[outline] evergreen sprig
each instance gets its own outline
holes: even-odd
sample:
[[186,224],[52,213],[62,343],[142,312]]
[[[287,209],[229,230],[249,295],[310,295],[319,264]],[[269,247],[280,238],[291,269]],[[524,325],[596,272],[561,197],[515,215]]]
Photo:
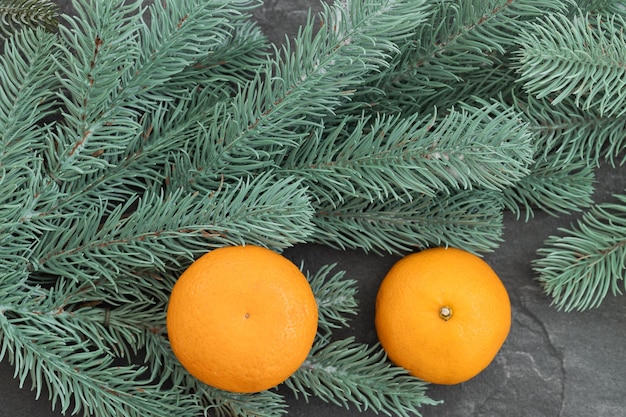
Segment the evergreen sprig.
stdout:
[[49,30],[55,30],[58,24],[57,18],[58,14],[58,8],[55,2],[47,0],[2,0],[0,3],[0,39],[6,38],[18,30],[24,27],[40,27]]
[[572,18],[562,15],[550,15],[529,27],[520,34],[521,49],[519,53],[520,71],[520,80],[528,92],[539,99],[549,97],[552,104],[557,105],[567,98],[571,98],[575,106],[585,111],[592,110],[601,116],[618,117],[623,115],[625,106],[626,72],[623,63],[626,57],[626,42],[623,31],[626,21],[619,15],[596,14],[576,16]]
[[438,402],[424,399],[418,394],[426,389],[425,383],[409,376],[406,371],[390,365],[380,345],[370,346],[356,342],[351,338],[327,344],[315,345],[310,356],[294,375],[285,382],[286,386],[292,389],[295,395],[303,395],[305,400],[312,394],[324,400],[344,407],[355,406],[358,411],[373,410],[378,413],[408,417],[412,415],[420,415],[419,408],[426,404],[434,405]]
[[55,68],[54,61],[59,52],[55,35],[38,29],[21,31],[7,40],[4,45],[4,50],[0,58],[0,80],[3,92],[0,98],[0,136],[2,140],[2,161],[13,162],[20,158],[28,161],[28,151],[33,148],[42,151],[43,144],[39,139],[46,134],[43,126],[57,110],[56,94],[60,84],[54,75]]
[[[164,271],[188,263],[212,247],[249,243],[261,245],[303,241],[312,227],[309,220],[312,210],[303,189],[296,181],[277,180],[269,174],[208,195],[176,191],[166,196],[147,192],[143,198],[132,198],[108,211],[106,205],[90,205],[80,217],[72,216],[56,223],[57,229],[42,237],[32,251],[32,264],[35,271],[44,274],[63,275],[68,274],[78,280],[105,279],[115,281],[117,277],[129,275],[140,268]],[[273,227],[279,220],[284,227],[279,231]]]
[[541,159],[553,159],[559,166],[575,164],[579,161],[583,161],[591,167],[599,166],[602,162],[607,161],[613,166],[624,163],[622,152],[626,146],[626,140],[622,133],[626,127],[626,122],[623,117],[613,116],[604,116],[595,109],[582,110],[575,102],[575,98],[571,96],[557,103],[547,98],[539,99],[529,96],[525,103],[517,103],[516,107],[530,124],[530,128],[537,136],[537,148],[541,152],[537,156]]
[[396,56],[391,64],[390,70],[375,76],[373,85],[385,95],[370,99],[378,104],[375,109],[383,111],[401,110],[405,113],[420,112],[430,112],[432,107],[447,108],[459,102],[470,101],[476,96],[486,100],[494,98],[500,90],[509,86],[511,67],[506,68],[509,59],[507,54],[516,47],[520,24],[534,20],[545,13],[558,13],[566,10],[566,2],[558,0],[481,0],[475,1],[453,0],[438,0],[430,2],[431,10],[428,21],[416,28],[414,35],[401,45],[402,54]]
[[339,249],[358,248],[366,251],[400,253],[426,247],[448,245],[476,252],[493,250],[500,242],[502,231],[502,205],[499,196],[489,191],[460,191],[449,195],[424,196],[403,202],[391,200],[380,202],[372,202],[362,199],[350,199],[339,207],[329,206],[319,208],[313,220],[316,227],[312,240]]
[[545,290],[554,300],[554,304],[565,311],[587,309],[597,307],[608,294],[620,294],[626,274],[626,195],[616,195],[616,203],[604,203],[593,206],[571,229],[559,229],[562,235],[549,237],[538,252],[539,258],[532,264]]
[[[87,415],[97,412],[112,415],[122,414],[131,416],[180,414],[185,409],[193,406],[193,398],[181,396],[178,391],[165,388],[162,384],[149,379],[148,367],[126,361],[115,363],[114,345],[122,341],[113,333],[109,333],[103,308],[88,308],[88,303],[82,308],[68,309],[61,283],[52,290],[45,290],[35,287],[18,293],[21,298],[8,304],[5,295],[0,316],[1,355],[7,357],[17,370],[15,374],[22,386],[29,376],[38,397],[47,385],[53,407],[58,404],[62,412],[83,413]],[[141,305],[133,312],[135,319],[141,312]],[[82,292],[88,292],[89,288],[82,287]]]
[[433,197],[438,193],[449,193],[454,190],[478,188],[500,190],[514,183],[528,173],[526,166],[532,161],[533,149],[530,140],[531,136],[512,111],[497,104],[478,108],[466,106],[458,110],[452,109],[440,121],[430,116],[425,120],[416,114],[403,119],[381,116],[374,120],[360,119],[351,124],[348,119],[331,131],[317,132],[281,165],[287,173],[302,176],[308,186],[320,200],[319,205],[329,204],[340,205],[345,198],[359,198],[370,201],[409,200],[417,193]]
[[502,204],[519,218],[525,216],[526,221],[533,217],[536,210],[553,215],[566,214],[581,210],[592,205],[592,194],[594,190],[595,175],[593,170],[585,160],[575,160],[565,163],[559,155],[554,153],[544,156],[537,156],[535,161],[530,168],[531,172],[512,187],[505,189],[502,193]]
[[350,317],[356,315],[358,303],[356,297],[357,290],[355,280],[344,279],[345,271],[339,271],[331,275],[332,270],[336,267],[336,264],[322,266],[315,274],[307,273],[307,278],[316,297],[319,312],[318,337],[322,340],[327,340],[331,338],[333,329],[348,327]]

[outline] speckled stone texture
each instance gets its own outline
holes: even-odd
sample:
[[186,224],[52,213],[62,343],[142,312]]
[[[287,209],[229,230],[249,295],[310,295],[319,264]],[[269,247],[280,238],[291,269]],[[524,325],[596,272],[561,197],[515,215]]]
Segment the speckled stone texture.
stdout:
[[[421,409],[423,417],[626,417],[626,298],[609,296],[600,308],[582,313],[563,313],[554,309],[534,278],[530,263],[536,251],[549,235],[558,233],[557,228],[569,226],[578,215],[557,218],[539,214],[528,223],[506,215],[504,242],[499,249],[485,257],[503,280],[511,296],[513,317],[510,335],[492,364],[482,373],[468,382],[454,386],[430,386],[428,393],[432,398],[443,401],[441,405]],[[359,281],[360,314],[352,322],[352,327],[342,332],[346,336],[353,335],[361,342],[376,343],[376,335],[373,325],[375,296],[380,281],[388,269],[398,258],[364,254],[358,251],[341,252],[315,245],[304,245],[289,250],[285,253],[298,264],[302,261],[312,271],[325,264],[337,262],[337,268],[347,271],[346,277]],[[286,35],[292,35],[306,19],[310,7],[314,12],[322,9],[318,0],[266,0],[263,7],[254,12],[255,17],[273,42],[283,42]],[[36,402],[28,381],[24,390],[19,389],[11,368],[5,359],[0,365],[0,417],[56,417],[60,414],[52,412],[45,394]],[[289,417],[369,417],[377,415],[370,410],[360,412],[354,408],[347,410],[313,399],[308,403],[295,399],[282,387],[289,400]],[[603,166],[598,171],[596,201],[609,201],[612,194],[626,190],[626,169]],[[58,1],[64,12],[71,12],[67,1]]]

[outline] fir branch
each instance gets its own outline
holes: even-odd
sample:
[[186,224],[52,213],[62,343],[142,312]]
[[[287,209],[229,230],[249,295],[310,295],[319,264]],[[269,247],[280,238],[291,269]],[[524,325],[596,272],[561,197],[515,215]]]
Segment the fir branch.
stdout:
[[442,119],[437,122],[428,140],[432,144],[426,154],[428,159],[441,163],[440,168],[433,164],[428,166],[429,170],[453,184],[453,189],[471,189],[476,188],[500,190],[529,174],[528,166],[532,160],[533,150],[532,136],[515,112],[500,105],[483,102],[479,107],[461,104],[459,111],[452,110]]
[[522,179],[513,186],[503,191],[501,196],[504,206],[519,218],[524,211],[526,221],[533,217],[536,210],[540,210],[544,212],[555,216],[581,210],[584,207],[589,207],[593,203],[592,196],[595,176],[593,170],[585,160],[572,160],[566,161],[557,154],[548,154],[537,159],[531,168],[531,173]]
[[147,369],[136,365],[113,365],[114,356],[93,344],[90,320],[84,321],[79,311],[70,313],[59,309],[45,301],[51,301],[42,290],[35,289],[33,294],[29,294],[21,303],[7,307],[4,303],[0,315],[1,354],[6,355],[16,368],[16,375],[22,386],[29,375],[38,397],[44,386],[48,386],[53,408],[58,402],[62,413],[71,412],[75,414],[81,411],[87,416],[97,412],[113,415],[144,416],[148,414],[156,416],[178,415],[193,417],[199,410],[192,400],[183,398],[177,393],[142,377]]
[[492,56],[492,64],[482,66],[466,73],[460,74],[458,79],[447,82],[446,86],[432,91],[433,94],[421,96],[418,102],[409,95],[398,95],[393,98],[397,101],[398,111],[415,108],[416,104],[425,111],[432,109],[447,110],[457,107],[460,103],[464,103],[479,107],[484,104],[484,100],[496,100],[504,103],[507,107],[511,106],[511,101],[502,100],[504,96],[507,100],[510,95],[510,86],[515,84],[517,77],[515,70],[511,68],[508,56]]
[[600,13],[607,12],[615,8],[620,6],[623,2],[620,0],[574,0],[571,7],[572,11],[570,15],[573,16],[579,14],[596,13]]
[[4,162],[13,157],[6,154],[10,147],[15,155],[23,155],[26,149],[42,150],[41,136],[45,133],[41,126],[55,111],[55,96],[60,86],[55,76],[54,58],[59,54],[56,35],[40,30],[25,29],[14,35],[5,42],[3,52],[0,56],[0,87],[2,91],[0,98],[0,136],[1,142],[0,157]]
[[57,64],[64,87],[68,91],[63,95],[64,109],[64,123],[59,125],[54,138],[55,150],[46,155],[51,177],[58,182],[67,182],[79,179],[82,175],[96,172],[107,167],[113,162],[112,158],[123,151],[129,142],[138,136],[139,126],[135,112],[114,102],[120,87],[120,74],[128,70],[139,53],[135,38],[138,24],[141,2],[136,1],[131,3],[97,2],[90,4],[74,3],[77,16],[66,19],[67,26],[60,26],[60,33],[64,53]]
[[[423,2],[401,0],[380,0],[376,2],[359,2],[339,3],[325,8],[319,19],[325,24],[315,34],[312,20],[303,28],[293,42],[293,51],[288,44],[274,59],[269,61],[254,79],[233,99],[228,108],[224,108],[218,122],[212,122],[208,136],[220,138],[215,158],[223,164],[217,172],[228,177],[228,170],[235,168],[241,171],[258,170],[277,165],[291,149],[295,148],[309,136],[307,130],[317,128],[325,116],[329,115],[352,94],[354,89],[370,71],[378,71],[385,67],[390,56],[398,50],[394,42],[407,36],[423,11]],[[305,98],[307,106],[300,105]],[[376,32],[376,41],[371,37]]]
[[54,209],[61,194],[57,185],[48,178],[43,175],[43,164],[40,159],[31,157],[30,161],[23,161],[21,165],[7,165],[4,174],[0,180],[0,184],[5,192],[0,198],[0,203],[6,203],[0,206],[0,215],[5,216],[4,221],[0,227],[0,239],[6,239],[7,253],[10,246],[23,245],[23,250],[20,257],[29,270],[32,266],[30,263],[34,248],[42,235],[54,230],[60,221],[75,217],[75,213],[58,212]]
[[307,278],[311,286],[317,302],[319,318],[318,329],[318,337],[322,340],[328,340],[332,334],[332,330],[346,326],[348,326],[349,319],[348,315],[357,315],[357,302],[355,296],[357,292],[355,280],[350,280],[344,279],[345,271],[340,271],[330,275],[336,264],[322,266],[314,275],[306,271]]
[[528,173],[527,166],[530,162],[533,152],[529,133],[510,109],[502,109],[497,104],[478,108],[466,106],[459,111],[453,110],[437,122],[431,118],[424,119],[416,115],[405,119],[381,116],[374,120],[362,119],[351,125],[348,119],[331,131],[316,134],[289,156],[283,164],[284,173],[302,177],[320,204],[335,203],[340,204],[345,198],[361,198],[371,201],[383,201],[387,199],[410,200],[413,195],[424,194],[429,196],[461,189],[483,188],[497,190],[507,187]]
[[543,247],[538,250],[538,257],[532,264],[547,294],[554,298],[553,302],[558,308],[567,311],[588,309],[598,307],[610,291],[613,295],[621,294],[620,283],[626,279],[626,195],[616,195],[617,203],[604,203],[596,205],[588,212],[571,229],[559,229],[565,236],[552,236],[545,241]]
[[626,145],[626,137],[622,134],[626,129],[626,121],[623,117],[602,115],[595,109],[584,110],[577,106],[573,97],[568,97],[556,104],[547,98],[537,99],[531,96],[525,96],[523,102],[517,100],[515,107],[530,124],[530,128],[537,136],[537,149],[540,157],[545,158],[558,159],[559,165],[564,166],[571,163],[575,164],[579,161],[584,161],[588,164],[598,166],[604,160],[608,160],[612,165],[616,165],[616,159],[622,157],[620,164],[624,163],[626,155],[622,155]]
[[90,281],[73,279],[73,277],[55,277],[49,274],[31,273],[29,284],[33,286],[40,285],[51,290],[46,296],[47,310],[67,313],[72,316],[79,316],[85,325],[80,329],[84,334],[89,333],[89,339],[98,349],[111,352],[118,358],[134,359],[139,351],[150,344],[149,337],[163,337],[165,325],[165,309],[168,299],[168,295],[175,280],[171,275],[157,273],[153,271],[137,271],[136,273],[122,277],[114,282],[100,279]]
[[405,370],[389,364],[382,349],[377,345],[371,347],[354,342],[353,337],[321,346],[316,346],[300,369],[286,381],[285,385],[291,389],[296,396],[303,395],[306,400],[312,394],[324,400],[347,408],[352,405],[360,412],[370,409],[378,413],[408,417],[412,415],[420,415],[419,408],[424,405],[432,405],[437,403],[424,395],[426,384],[408,375]]
[[619,0],[607,0],[607,4],[603,5],[603,8],[599,10],[601,13],[610,14],[616,14],[626,18],[626,6],[623,1]]
[[[415,35],[402,45],[402,52],[392,63],[390,70],[382,74],[374,85],[385,93],[385,97],[378,99],[382,111],[387,107],[393,108],[399,105],[403,112],[417,112],[430,111],[430,107],[424,107],[423,103],[436,101],[435,97],[444,94],[455,95],[451,88],[457,86],[463,89],[471,79],[474,72],[496,67],[501,63],[506,52],[517,47],[517,35],[521,21],[530,21],[547,13],[565,10],[564,2],[557,0],[486,0],[476,1],[454,0],[440,0],[430,4],[432,8],[428,22],[416,28]],[[484,89],[473,93],[487,99],[493,96],[494,91]]]
[[[224,48],[234,46],[232,41],[234,29],[246,24],[246,16],[243,12],[261,4],[260,0],[222,0],[216,1],[183,0],[174,2],[152,2],[147,10],[149,25],[139,26],[139,47],[140,55],[129,73],[129,80],[126,95],[138,95],[130,105],[137,105],[141,108],[149,107],[152,102],[160,103],[172,96],[177,97],[180,93],[175,83],[170,83],[174,77],[180,83],[181,77],[191,67],[199,68],[206,59],[219,59],[218,51],[224,52]],[[193,84],[187,79],[182,88],[182,92],[188,92]],[[250,46],[244,45],[244,51],[249,50]],[[231,57],[237,53],[233,49]],[[254,54],[249,58],[254,60]],[[167,83],[167,88],[162,87]]]
[[512,89],[513,105],[535,136],[536,160],[530,168],[531,173],[503,193],[504,205],[519,217],[524,210],[528,221],[536,209],[555,215],[577,211],[592,204],[591,198],[594,187],[594,176],[592,168],[607,160],[613,165],[617,163],[623,164],[626,156],[622,154],[626,144],[623,132],[626,126],[622,117],[600,115],[595,109],[583,110],[576,106],[571,96],[556,104],[547,98],[538,99],[516,89]]
[[120,275],[133,275],[134,271],[144,269],[162,271],[188,263],[201,253],[218,246],[247,243],[282,248],[304,240],[311,231],[310,220],[312,213],[306,194],[297,181],[285,180],[276,181],[270,174],[251,181],[241,181],[237,186],[210,194],[190,193],[179,190],[168,194],[146,193],[142,198],[136,197],[108,211],[105,204],[84,207],[76,215],[60,221],[56,229],[44,235],[33,252],[32,267],[35,271],[82,280],[104,279],[114,281]]
[[[150,95],[164,97],[173,96],[181,100],[188,100],[194,89],[209,89],[216,96],[220,96],[224,100],[228,100],[240,91],[266,62],[269,49],[266,37],[258,26],[252,22],[244,21],[229,22],[233,27],[221,45],[217,46],[204,57],[192,65],[187,67],[182,71],[171,76],[167,83],[150,89]],[[221,90],[221,95],[217,92]]]
[[618,117],[624,114],[626,106],[626,69],[624,65],[626,58],[626,42],[623,31],[626,21],[620,15],[584,15],[570,19],[564,15],[552,14],[536,24],[527,26],[525,30],[521,32],[519,41],[522,47],[518,54],[520,78],[526,90],[537,98],[548,98],[555,106],[569,97],[573,98],[576,106],[585,111],[592,110],[601,116]]
[[0,3],[0,39],[11,35],[21,28],[26,27],[35,28],[40,27],[49,31],[55,30],[58,24],[57,20],[58,6],[53,1],[45,0],[2,0]]
[[153,89],[168,82],[170,78],[209,55],[211,47],[223,44],[228,35],[228,20],[234,13],[227,2],[188,1],[172,3],[166,11],[160,2],[153,3],[152,24],[149,30],[142,20],[141,1],[118,6],[111,2],[92,8],[76,5],[78,16],[68,20],[72,30],[63,28],[61,33],[67,45],[78,46],[78,56],[68,47],[64,59],[59,64],[64,71],[64,81],[69,93],[64,100],[68,111],[64,128],[58,132],[56,140],[60,149],[51,160],[55,180],[75,180],[77,176],[96,172],[115,163],[129,145],[141,138],[141,118],[144,112],[172,99],[158,94],[159,89]]
[[240,394],[217,390],[207,386],[202,387],[203,395],[203,399],[208,403],[205,407],[205,415],[209,415],[217,417],[277,417],[287,414],[287,406],[282,395],[268,390],[252,394]]
[[[0,58],[0,154],[0,186],[2,190],[0,197],[0,242],[3,247],[2,257],[10,262],[8,269],[19,275],[27,263],[33,244],[48,226],[48,207],[55,202],[58,196],[58,188],[42,175],[44,164],[41,155],[46,145],[44,137],[47,130],[46,124],[52,122],[46,119],[54,113],[53,102],[59,85],[54,78],[53,60],[58,51],[55,44],[56,36],[41,29],[24,29],[7,40],[5,44],[4,53]],[[13,264],[13,259],[18,259],[19,263]]]
[[[165,103],[143,116],[136,140],[130,142],[117,163],[107,168],[90,174],[84,173],[75,182],[74,186],[60,198],[57,207],[67,211],[75,210],[76,201],[90,201],[94,204],[99,204],[104,195],[109,204],[118,205],[146,190],[153,190],[164,184],[174,188],[182,187],[189,190],[190,182],[198,183],[195,177],[202,177],[206,193],[217,190],[223,182],[223,177],[216,175],[209,176],[212,151],[216,138],[208,137],[202,121],[212,118],[214,109],[224,97],[222,91],[211,89],[196,90],[187,97],[172,103]],[[248,176],[249,172],[242,172],[231,180],[236,183],[243,177]],[[181,173],[187,171],[184,180],[176,182],[178,176],[167,172]]]
[[314,221],[316,228],[310,240],[340,249],[352,248],[379,253],[389,252],[398,254],[430,246],[450,246],[462,248],[474,252],[492,250],[499,243],[502,230],[502,207],[497,193],[474,190],[459,192],[449,195],[438,195],[434,197],[417,197],[410,201],[400,202],[391,200],[380,202],[372,202],[362,199],[346,200],[343,204],[336,206],[330,205],[317,207]]

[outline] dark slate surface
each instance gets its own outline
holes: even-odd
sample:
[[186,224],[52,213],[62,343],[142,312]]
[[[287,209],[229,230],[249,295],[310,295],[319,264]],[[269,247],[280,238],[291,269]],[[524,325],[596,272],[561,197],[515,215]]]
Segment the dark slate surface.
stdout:
[[[511,332],[502,349],[493,362],[484,372],[468,382],[453,386],[430,386],[428,393],[434,399],[443,400],[443,405],[422,408],[423,417],[617,417],[626,416],[626,298],[608,296],[600,308],[582,313],[566,313],[555,311],[535,280],[530,266],[536,251],[547,236],[557,233],[557,227],[568,227],[577,215],[556,218],[539,214],[528,224],[506,215],[504,242],[499,249],[485,257],[503,280],[511,297],[513,318]],[[337,268],[347,271],[346,278],[359,280],[360,315],[352,320],[352,327],[343,332],[344,336],[354,335],[360,342],[375,343],[376,337],[373,325],[375,295],[380,281],[388,269],[399,258],[367,255],[359,251],[342,252],[315,245],[306,245],[291,249],[285,253],[298,264],[302,261],[312,271],[327,263],[338,263]],[[13,370],[5,358],[0,364],[0,417],[55,417],[61,414],[52,412],[45,391],[40,400],[35,399],[28,379],[24,389],[19,389],[17,381],[13,379]],[[308,7],[319,10],[319,3],[314,0],[269,0],[254,14],[272,41],[281,42],[286,34],[293,34],[306,19]],[[289,417],[314,417],[331,415],[336,417],[375,416],[371,411],[359,412],[355,409],[345,410],[314,399],[307,404],[286,395],[290,398]],[[612,194],[626,189],[626,168],[613,169],[605,166],[598,171],[596,201],[609,201]],[[61,1],[62,10],[70,11],[66,1]]]

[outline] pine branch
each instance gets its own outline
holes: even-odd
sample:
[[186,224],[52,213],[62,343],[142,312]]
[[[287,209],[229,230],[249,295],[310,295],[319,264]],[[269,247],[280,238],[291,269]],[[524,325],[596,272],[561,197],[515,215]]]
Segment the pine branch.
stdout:
[[210,2],[189,0],[173,3],[166,13],[159,13],[160,2],[153,3],[152,24],[149,30],[142,20],[141,0],[119,6],[112,2],[107,2],[93,8],[76,3],[77,16],[67,21],[71,29],[62,27],[61,34],[66,44],[77,48],[78,54],[66,47],[66,53],[59,66],[64,69],[63,78],[68,93],[63,102],[67,108],[66,122],[57,134],[56,141],[60,150],[49,156],[52,176],[58,181],[73,181],[85,174],[95,173],[116,163],[127,148],[142,138],[141,119],[145,112],[158,107],[162,101],[171,101],[173,97],[156,95],[158,88],[189,66],[200,61],[210,54],[210,46],[220,46],[228,36],[228,20],[234,13],[227,2]]
[[[211,171],[226,176],[237,175],[241,172],[258,171],[279,165],[282,158],[308,138],[310,130],[320,127],[322,118],[332,115],[333,111],[348,99],[365,74],[383,69],[391,55],[398,52],[394,42],[407,36],[423,11],[423,2],[401,0],[387,0],[376,2],[338,2],[333,6],[327,6],[319,17],[324,26],[314,33],[312,20],[303,28],[293,42],[293,46],[286,45],[276,58],[269,60],[257,76],[218,113],[218,119],[209,124],[208,136],[221,139],[213,148],[213,157],[222,164]],[[372,32],[376,33],[376,42],[372,37]],[[306,99],[306,107],[300,104]]]
[[626,5],[624,5],[623,1],[619,0],[607,0],[607,4],[603,4],[600,10],[602,13],[611,14],[616,14],[626,18]]
[[58,7],[53,1],[43,0],[2,0],[0,3],[0,39],[10,36],[20,29],[26,27],[35,28],[40,27],[49,31],[56,29],[58,23],[57,21]]
[[598,307],[610,291],[613,295],[621,294],[620,281],[624,281],[626,274],[626,195],[616,195],[617,203],[604,203],[594,206],[576,225],[569,229],[559,229],[565,236],[553,236],[547,239],[543,246],[538,252],[538,258],[532,264],[547,294],[554,298],[554,304],[565,311],[582,310]]
[[223,43],[210,50],[205,57],[178,73],[172,75],[166,84],[150,89],[150,95],[165,97],[172,96],[181,100],[187,100],[194,89],[211,90],[214,95],[226,100],[237,94],[266,62],[269,49],[266,37],[257,25],[249,21],[243,20],[230,22],[233,27],[229,32]]
[[143,416],[147,414],[157,416],[177,415],[190,417],[197,414],[198,409],[192,400],[181,397],[178,393],[144,378],[147,368],[134,365],[113,364],[114,356],[108,350],[98,346],[102,341],[90,337],[101,334],[102,325],[93,322],[93,315],[84,315],[81,310],[70,312],[57,308],[54,293],[35,288],[19,303],[13,303],[11,308],[2,300],[3,307],[0,316],[0,356],[8,355],[9,360],[16,368],[16,374],[21,387],[29,376],[38,397],[46,384],[49,388],[50,398],[54,406],[59,403],[61,412],[82,413],[87,416],[97,412],[113,415]]
[[[187,97],[172,103],[164,103],[156,109],[143,116],[137,138],[128,145],[118,163],[93,173],[84,173],[58,201],[57,207],[67,211],[79,209],[75,207],[76,201],[90,201],[94,204],[100,204],[102,196],[106,196],[106,201],[113,207],[139,195],[146,190],[153,190],[164,184],[174,189],[181,187],[192,191],[198,191],[199,177],[205,187],[201,192],[210,193],[220,188],[225,179],[218,175],[208,175],[211,171],[209,163],[214,152],[212,147],[217,138],[208,137],[203,122],[208,119],[216,120],[214,110],[224,98],[223,92],[212,89],[195,90]],[[231,179],[235,183],[250,174],[246,172]]]
[[216,390],[210,387],[205,386],[202,388],[203,394],[203,398],[207,404],[205,406],[205,415],[220,417],[230,417],[234,416],[243,417],[276,417],[287,414],[287,406],[282,395],[271,391],[264,391],[259,393],[249,394],[240,394]]
[[517,102],[515,106],[530,124],[530,129],[537,134],[537,150],[542,158],[557,158],[560,165],[575,164],[580,160],[592,166],[599,166],[603,160],[608,160],[612,165],[616,165],[616,160],[621,156],[622,160],[619,164],[624,164],[626,155],[622,155],[626,145],[626,137],[622,134],[626,128],[626,121],[623,117],[615,116],[603,116],[595,109],[584,110],[577,106],[573,97],[569,97],[558,103],[546,99],[537,99],[527,95],[524,102]]
[[[57,194],[54,187],[46,188],[42,182],[41,174],[38,170],[41,166],[40,161],[34,160],[25,152],[26,160],[19,159],[11,162],[0,161],[3,166],[0,182],[3,192],[0,196],[0,242],[2,248],[2,256],[0,256],[0,269],[7,277],[0,278],[9,282],[14,279],[19,282],[28,279],[28,271],[30,267],[30,259],[34,243],[51,225],[50,221],[55,217],[48,214],[46,208],[50,201],[54,202]],[[43,191],[38,194],[39,189]]]
[[6,154],[7,148],[12,147],[16,155],[23,154],[24,150],[30,148],[41,150],[44,144],[39,140],[43,133],[41,126],[55,111],[55,95],[59,88],[59,84],[54,75],[55,70],[54,61],[59,52],[55,35],[40,29],[36,30],[25,29],[14,35],[5,42],[3,52],[0,56],[0,87],[3,93],[0,97],[0,136],[2,143],[2,153],[0,157],[4,160],[12,158]]
[[[139,56],[129,74],[130,77],[126,93],[132,101],[132,105],[137,105],[141,108],[149,107],[151,103],[159,103],[178,96],[183,92],[183,98],[194,86],[187,78],[179,91],[176,85],[189,75],[190,70],[196,70],[207,61],[228,58],[219,56],[226,54],[225,48],[230,48],[229,54],[231,59],[237,56],[241,57],[241,51],[237,51],[232,47],[245,38],[239,36],[238,41],[233,42],[233,32],[248,24],[245,12],[261,4],[260,0],[224,0],[214,1],[182,0],[174,2],[152,2],[147,10],[149,25],[145,24],[139,27]],[[243,43],[244,53],[253,46]],[[248,58],[252,61],[254,69],[255,53]],[[249,60],[243,60],[238,62],[248,64]],[[136,94],[134,100],[129,96]],[[205,82],[211,80],[210,76]]]
[[502,231],[502,207],[497,193],[482,191],[460,191],[450,195],[438,195],[434,197],[417,197],[410,201],[402,202],[395,201],[373,202],[362,199],[347,200],[341,205],[329,205],[317,207],[314,221],[316,228],[310,240],[340,249],[359,249],[381,253],[403,253],[431,246],[452,246],[466,249],[470,251],[489,251],[498,245]]
[[515,85],[517,78],[515,71],[511,66],[509,56],[505,56],[491,56],[492,64],[482,66],[473,70],[459,75],[458,79],[448,81],[444,87],[432,90],[432,94],[422,96],[418,102],[407,95],[399,95],[393,99],[399,104],[398,111],[415,108],[416,104],[424,111],[431,109],[447,110],[457,107],[461,102],[478,107],[484,105],[484,100],[495,100],[504,103],[508,108],[512,102],[509,98],[511,93],[510,86]]
[[312,214],[306,194],[297,181],[285,180],[277,181],[269,174],[252,181],[242,181],[235,187],[227,187],[222,191],[211,194],[187,193],[179,189],[168,194],[146,193],[142,198],[136,197],[110,211],[104,204],[84,207],[73,216],[59,221],[55,229],[43,236],[34,250],[32,261],[34,270],[58,276],[66,276],[78,280],[104,279],[114,281],[117,276],[132,275],[134,271],[144,269],[164,271],[173,266],[179,267],[180,263],[187,264],[201,253],[218,246],[247,243],[278,247],[285,247],[304,240],[311,231],[310,218]]
[[618,8],[623,2],[620,0],[575,0],[571,7],[572,11],[571,15],[593,13],[601,13],[611,11],[615,8]]
[[555,216],[581,210],[582,208],[589,207],[593,203],[592,196],[595,178],[593,170],[585,160],[564,161],[557,153],[538,157],[532,166],[530,174],[522,179],[513,186],[503,191],[502,196],[502,201],[507,210],[511,210],[519,219],[524,211],[526,222],[534,216],[535,209]]
[[570,19],[563,15],[554,14],[533,25],[529,25],[520,35],[521,50],[518,57],[519,61],[520,81],[524,83],[524,88],[537,98],[548,98],[555,106],[572,96],[575,105],[582,110],[595,112],[601,116],[618,117],[623,115],[626,107],[626,69],[623,64],[626,58],[626,43],[623,32],[626,21],[619,15],[585,15]]
[[437,403],[424,396],[425,383],[409,376],[406,371],[390,364],[380,346],[376,345],[371,347],[354,342],[353,337],[326,345],[316,346],[300,369],[284,383],[290,388],[296,396],[303,395],[306,400],[312,394],[324,400],[347,408],[352,405],[360,412],[370,409],[378,413],[408,417],[412,415],[420,415],[419,408],[424,405],[432,405]]
[[583,110],[576,106],[571,96],[556,104],[547,98],[539,99],[529,96],[515,88],[511,97],[513,106],[527,123],[535,138],[534,142],[536,147],[535,161],[530,168],[530,174],[502,193],[505,206],[520,216],[522,211],[526,211],[526,220],[533,216],[534,210],[540,210],[555,215],[577,211],[592,204],[591,198],[594,188],[593,166],[598,167],[605,159],[612,165],[624,163],[626,156],[623,151],[626,144],[623,133],[626,126],[622,117],[612,116],[601,116],[595,109]]
[[73,4],[77,14],[74,18],[67,18],[66,26],[59,27],[64,51],[58,65],[66,92],[63,96],[64,112],[64,123],[59,125],[54,137],[55,149],[46,155],[51,177],[59,183],[80,179],[82,175],[96,172],[110,166],[114,156],[120,154],[128,143],[138,136],[139,126],[136,115],[132,110],[115,104],[114,98],[120,87],[119,73],[123,73],[130,68],[138,53],[138,48],[135,42],[140,3],[116,4],[112,2],[102,2],[90,5],[77,2]]
[[46,179],[42,173],[44,162],[41,156],[48,144],[45,138],[51,116],[55,113],[56,95],[60,86],[54,75],[55,71],[54,60],[58,53],[56,36],[41,29],[31,29],[25,28],[5,41],[3,53],[0,57],[0,148],[0,186],[2,190],[0,198],[0,242],[3,248],[2,259],[8,261],[7,271],[14,270],[17,278],[26,267],[33,243],[48,226],[48,210],[58,197],[58,187]]
[[[430,3],[431,9],[428,22],[418,27],[413,37],[402,45],[402,53],[392,63],[392,67],[380,76],[374,86],[386,95],[382,98],[373,98],[369,101],[380,101],[381,111],[392,110],[398,106],[403,113],[431,111],[431,107],[424,107],[424,103],[435,101],[440,94],[459,95],[450,90],[455,87],[465,89],[474,72],[483,72],[502,64],[506,52],[517,47],[517,35],[521,21],[530,21],[545,14],[565,10],[564,2],[556,0],[496,0],[469,1],[459,0],[442,0]],[[484,99],[495,98],[494,91],[485,89],[473,91]]]
[[317,301],[319,318],[318,337],[319,343],[330,339],[333,329],[349,326],[349,320],[348,315],[357,315],[357,302],[355,297],[357,290],[355,286],[356,281],[344,279],[345,271],[340,271],[331,275],[332,270],[336,265],[326,265],[321,268],[314,274],[306,273],[307,277]]
[[438,121],[416,115],[405,118],[381,116],[374,120],[360,119],[352,123],[347,119],[331,131],[322,131],[310,138],[283,162],[283,172],[289,175],[301,176],[320,204],[339,204],[346,199],[360,198],[371,201],[398,200],[409,200],[415,195],[423,194],[431,197],[439,193],[445,194],[454,190],[479,188],[499,190],[512,184],[528,173],[526,166],[530,163],[533,152],[529,133],[513,112],[496,104],[478,108],[467,106],[458,111],[453,110]]

